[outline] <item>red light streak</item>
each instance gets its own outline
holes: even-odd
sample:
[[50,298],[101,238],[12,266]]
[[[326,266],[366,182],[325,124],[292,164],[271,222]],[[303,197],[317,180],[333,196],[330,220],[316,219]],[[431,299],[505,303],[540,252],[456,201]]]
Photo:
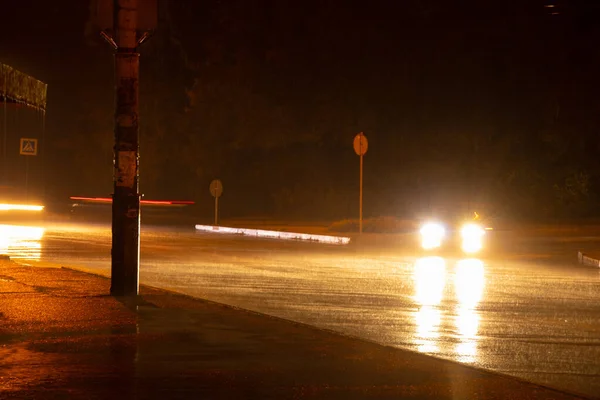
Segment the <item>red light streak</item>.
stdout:
[[[139,202],[143,205],[189,205],[196,204],[192,201],[178,201],[148,200],[142,200]],[[85,197],[71,196],[70,198],[71,200],[82,201],[94,202],[101,203],[112,203],[112,198],[96,197]]]

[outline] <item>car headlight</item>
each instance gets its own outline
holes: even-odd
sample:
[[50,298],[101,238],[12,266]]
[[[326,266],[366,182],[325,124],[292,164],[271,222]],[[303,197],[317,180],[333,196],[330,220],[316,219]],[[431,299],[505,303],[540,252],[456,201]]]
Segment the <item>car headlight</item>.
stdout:
[[475,253],[481,250],[483,246],[483,237],[485,234],[485,229],[478,225],[469,223],[463,226],[461,230],[462,244],[462,249],[467,253]]
[[432,249],[440,247],[444,238],[445,234],[445,228],[441,224],[437,223],[430,222],[423,225],[420,230],[421,240],[421,244],[424,249]]

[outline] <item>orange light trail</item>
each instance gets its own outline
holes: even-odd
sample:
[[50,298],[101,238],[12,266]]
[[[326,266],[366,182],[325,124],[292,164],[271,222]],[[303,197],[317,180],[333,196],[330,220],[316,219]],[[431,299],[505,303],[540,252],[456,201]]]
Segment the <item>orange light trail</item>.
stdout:
[[0,204],[0,211],[42,211],[44,208],[44,206],[38,205],[34,205],[12,204]]

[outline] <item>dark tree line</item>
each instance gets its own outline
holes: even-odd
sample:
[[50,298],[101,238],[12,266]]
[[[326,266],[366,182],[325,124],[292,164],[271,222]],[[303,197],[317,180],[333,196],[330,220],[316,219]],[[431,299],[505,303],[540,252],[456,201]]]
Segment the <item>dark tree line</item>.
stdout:
[[[484,5],[478,2],[459,8],[440,1],[373,2],[369,8],[340,1],[307,1],[292,3],[272,0],[213,2],[164,2],[157,34],[142,48],[141,127],[141,185],[148,198],[193,198],[210,213],[209,181],[218,177],[224,182],[223,210],[233,215],[278,215],[308,218],[340,218],[354,216],[358,201],[358,160],[350,145],[354,134],[364,130],[372,144],[365,159],[365,210],[367,215],[412,215],[428,207],[467,203],[500,216],[538,218],[572,218],[597,215],[600,178],[597,99],[599,55],[594,46],[600,33],[584,12],[573,6],[560,15],[550,15],[542,8],[524,4]],[[74,169],[80,178],[78,190],[91,194],[111,190],[112,103],[106,95],[82,104],[75,129],[82,133],[58,144],[66,149],[92,142],[97,150],[93,155],[72,153],[69,163],[87,167]]]

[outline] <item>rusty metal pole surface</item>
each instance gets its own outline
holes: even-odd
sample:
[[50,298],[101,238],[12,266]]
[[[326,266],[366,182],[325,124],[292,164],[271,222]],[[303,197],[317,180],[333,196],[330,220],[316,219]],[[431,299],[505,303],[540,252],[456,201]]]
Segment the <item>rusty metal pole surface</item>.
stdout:
[[363,228],[363,155],[360,155],[360,162],[359,183],[359,234],[362,234]]
[[114,186],[112,209],[111,296],[137,296],[139,289],[140,221],[140,201],[138,175],[139,152],[138,100],[139,59],[137,33],[138,0],[114,0],[114,39],[117,46],[115,57],[115,80],[116,90],[114,168],[113,182]]
[[218,197],[215,197],[215,220],[214,225],[217,226],[218,226]]

